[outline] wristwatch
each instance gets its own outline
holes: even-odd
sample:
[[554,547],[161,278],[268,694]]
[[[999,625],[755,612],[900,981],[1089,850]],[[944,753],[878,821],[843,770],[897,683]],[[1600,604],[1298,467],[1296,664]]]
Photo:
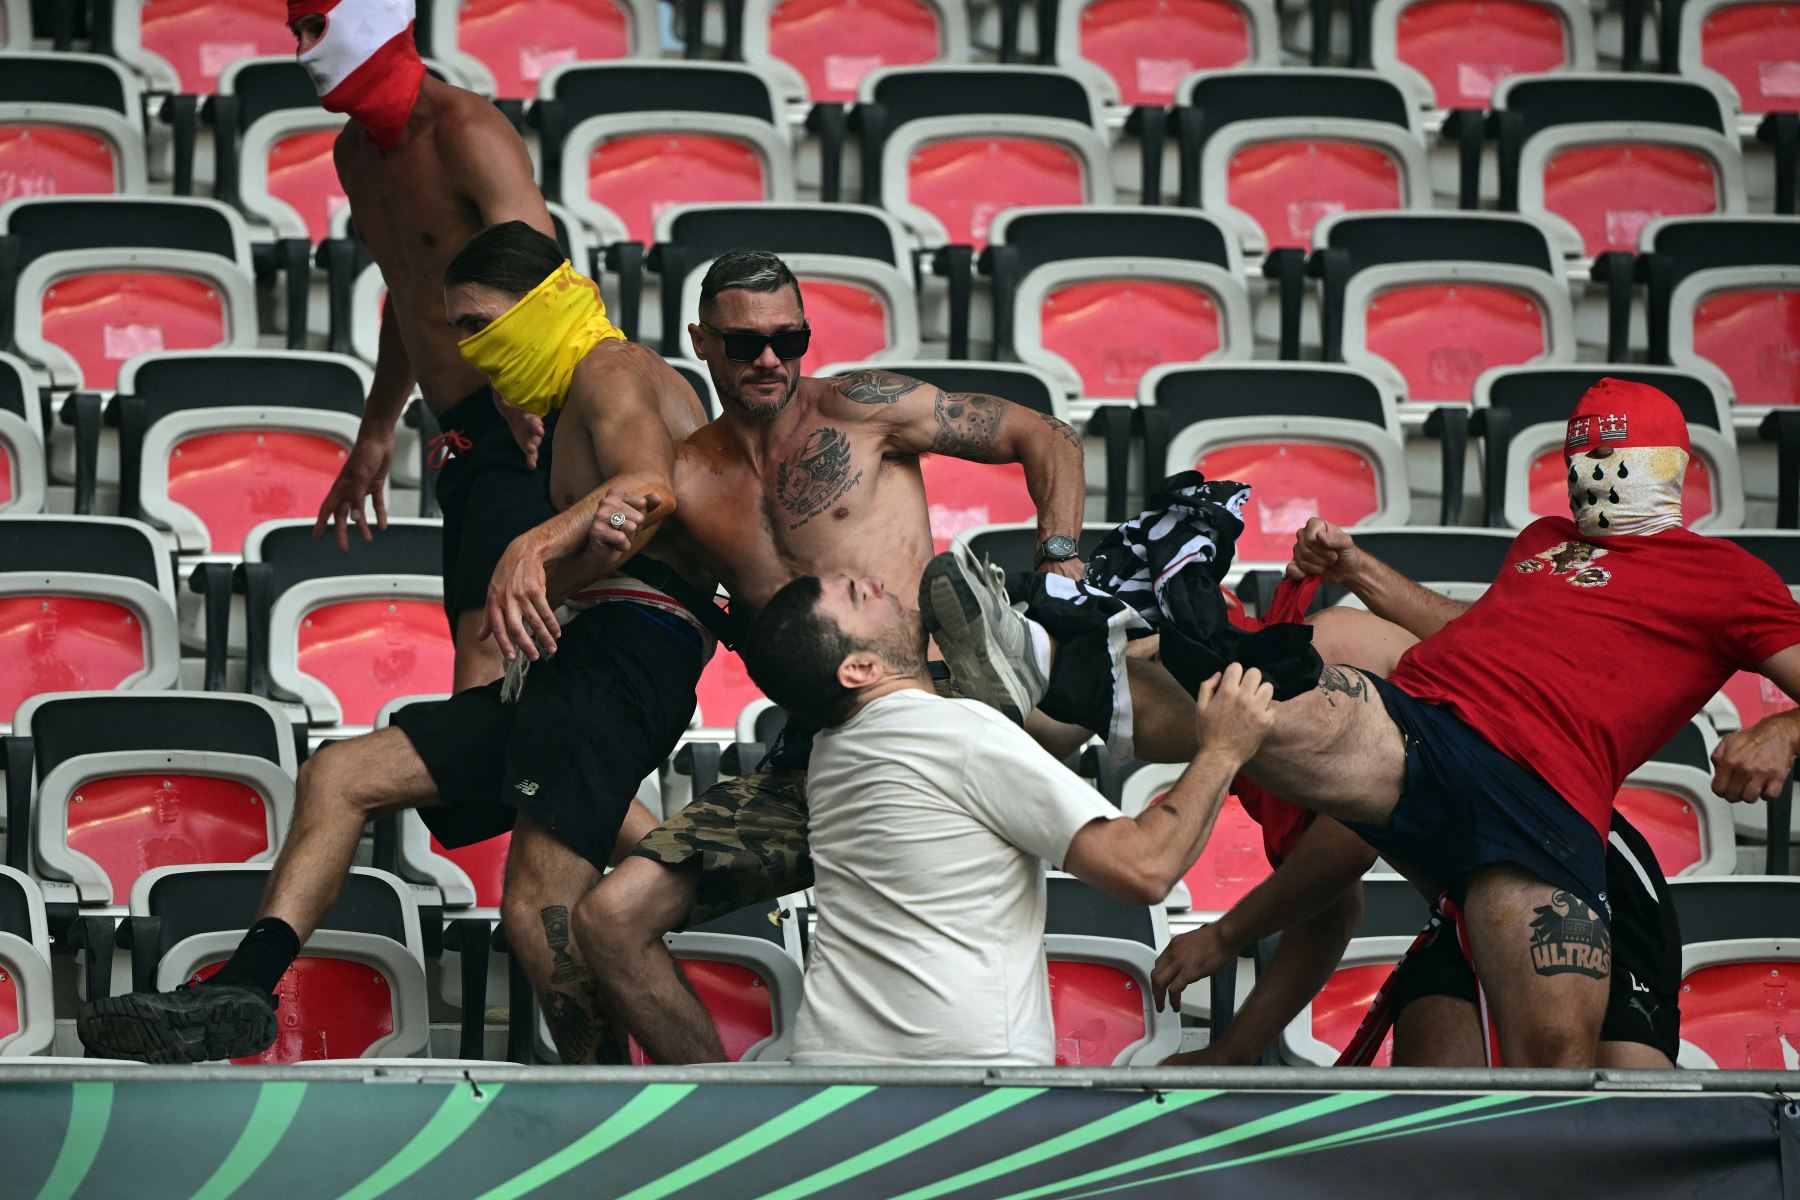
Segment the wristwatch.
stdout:
[[1037,559],[1038,563],[1049,562],[1063,562],[1079,556],[1079,545],[1075,538],[1067,535],[1058,534],[1045,539],[1040,545],[1037,551]]

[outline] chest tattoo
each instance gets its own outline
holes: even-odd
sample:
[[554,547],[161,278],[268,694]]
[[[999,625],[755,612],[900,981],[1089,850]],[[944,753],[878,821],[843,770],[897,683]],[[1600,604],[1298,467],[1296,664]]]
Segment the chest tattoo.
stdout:
[[849,439],[840,431],[827,426],[812,432],[799,449],[778,465],[776,479],[777,496],[784,510],[794,518],[788,528],[793,529],[803,526],[861,481],[862,470],[851,472],[852,458]]

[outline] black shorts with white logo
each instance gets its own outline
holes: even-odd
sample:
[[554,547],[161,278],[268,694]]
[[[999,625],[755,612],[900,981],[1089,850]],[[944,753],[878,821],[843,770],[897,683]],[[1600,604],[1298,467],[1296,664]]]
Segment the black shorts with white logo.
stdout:
[[665,611],[628,602],[608,602],[594,606],[565,623],[555,656],[532,664],[517,704],[502,704],[499,681],[460,693],[446,701],[408,707],[393,722],[408,736],[437,787],[443,806],[420,809],[420,816],[446,847],[467,845],[510,830],[519,811],[534,817],[600,870],[607,866],[621,824],[641,782],[668,758],[691,719],[704,656],[704,640],[689,623]]
[[[1607,893],[1612,909],[1612,964],[1609,999],[1600,1040],[1640,1043],[1655,1048],[1674,1062],[1679,1048],[1680,1013],[1681,943],[1677,916],[1655,855],[1640,833],[1615,810],[1612,819],[1606,863]],[[1389,993],[1396,1021],[1407,1003],[1426,996],[1445,995],[1476,1003],[1476,978],[1458,945],[1454,931],[1446,926],[1431,943],[1412,954],[1398,966]]]

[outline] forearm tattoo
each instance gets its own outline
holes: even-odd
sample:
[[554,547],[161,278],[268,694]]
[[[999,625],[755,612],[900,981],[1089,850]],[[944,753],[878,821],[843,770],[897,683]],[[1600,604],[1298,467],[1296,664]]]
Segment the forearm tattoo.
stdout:
[[980,393],[945,393],[939,390],[934,405],[939,429],[930,448],[931,452],[981,462],[993,462],[995,438],[1009,403],[1000,398]]
[[842,376],[837,385],[838,392],[846,398],[861,404],[891,404],[908,393],[925,385],[918,380],[898,373],[869,369]]
[[1333,697],[1334,692],[1367,703],[1369,691],[1367,680],[1358,672],[1352,669],[1329,665],[1322,668],[1319,687],[1328,703],[1335,708],[1337,702]]
[[581,968],[569,951],[570,940],[569,909],[564,906],[552,906],[542,909],[540,915],[545,933],[546,943],[552,954],[551,981],[558,983],[568,982],[581,974]]
[[1585,902],[1566,891],[1558,890],[1552,894],[1550,905],[1535,908],[1530,949],[1533,967],[1540,976],[1573,973],[1603,980],[1610,975],[1610,936],[1607,926],[1599,920]]
[[1050,414],[1039,412],[1039,416],[1051,430],[1073,445],[1079,447],[1081,442],[1080,434],[1069,424]]
[[795,518],[788,527],[795,530],[806,524],[860,482],[862,471],[851,472],[852,458],[850,441],[844,433],[832,427],[823,427],[810,434],[801,448],[778,465],[776,479],[778,498],[783,508]]

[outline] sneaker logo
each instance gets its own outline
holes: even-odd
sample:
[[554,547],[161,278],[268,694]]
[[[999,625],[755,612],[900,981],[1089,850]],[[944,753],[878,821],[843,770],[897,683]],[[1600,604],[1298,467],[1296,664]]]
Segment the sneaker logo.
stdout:
[[526,796],[535,796],[539,790],[540,785],[537,782],[529,780],[522,780],[514,785],[516,789]]

